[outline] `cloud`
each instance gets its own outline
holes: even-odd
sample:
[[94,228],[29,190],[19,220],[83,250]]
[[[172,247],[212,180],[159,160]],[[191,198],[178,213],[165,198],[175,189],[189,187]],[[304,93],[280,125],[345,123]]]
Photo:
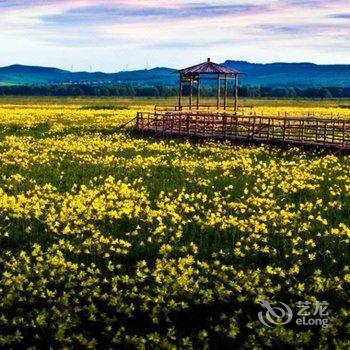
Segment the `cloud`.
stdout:
[[[10,62],[20,55],[35,62],[39,53],[43,59],[59,62],[68,59],[78,62],[86,60],[90,57],[99,57],[108,69],[116,56],[121,61],[143,62],[145,57],[151,57],[157,65],[169,65],[168,61],[176,58],[179,65],[203,60],[210,52],[214,52],[223,59],[233,58],[257,61],[266,60],[305,60],[328,61],[336,59],[346,61],[350,58],[344,52],[349,43],[350,22],[350,0],[172,0],[27,0],[0,0],[0,39],[2,43],[2,54],[0,62]],[[55,52],[65,52],[59,57]],[[185,51],[186,55],[174,55]]]
[[347,19],[350,19],[350,13],[340,13],[331,15],[330,14],[330,18]]
[[293,35],[291,36],[299,35],[300,37],[311,36],[319,36],[323,35],[332,36],[345,35],[343,34],[349,33],[350,27],[349,25],[340,25],[317,23],[313,23],[311,24],[300,24],[287,26],[281,25],[269,25],[271,24],[261,25],[259,28],[265,31],[274,35]]
[[184,3],[176,7],[170,7],[165,4],[161,5],[159,4],[143,6],[135,6],[125,3],[119,4],[110,4],[102,6],[87,6],[83,8],[75,8],[58,14],[41,17],[43,21],[50,24],[63,25],[69,25],[76,26],[88,22],[93,25],[122,23],[129,22],[136,22],[142,20],[150,21],[155,20],[165,21],[188,18],[213,18],[223,16],[235,16],[244,15],[261,10],[265,6],[248,4],[230,5],[226,4],[218,5],[210,5],[203,3]]

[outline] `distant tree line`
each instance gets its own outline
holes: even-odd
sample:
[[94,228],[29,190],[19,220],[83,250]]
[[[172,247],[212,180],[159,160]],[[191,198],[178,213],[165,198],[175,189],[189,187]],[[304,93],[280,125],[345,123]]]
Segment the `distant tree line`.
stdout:
[[[156,86],[145,87],[143,86],[106,86],[84,85],[73,85],[29,86],[0,86],[0,95],[41,96],[131,96],[154,97],[168,97],[177,95],[178,91],[176,87]],[[250,97],[254,98],[265,97],[292,98],[335,98],[350,97],[350,87],[312,87],[308,88],[286,87],[243,87],[238,88],[240,97]],[[215,87],[206,87],[201,90],[201,96],[208,97],[217,95]],[[186,85],[184,89],[184,94],[189,94]]]

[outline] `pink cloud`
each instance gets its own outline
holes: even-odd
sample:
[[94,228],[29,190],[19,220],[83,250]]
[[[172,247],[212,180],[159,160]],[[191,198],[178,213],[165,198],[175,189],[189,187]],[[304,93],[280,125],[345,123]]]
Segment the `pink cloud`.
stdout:
[[[57,50],[66,50],[69,56],[77,47],[77,61],[97,55],[96,51],[115,54],[120,52],[126,60],[141,60],[142,55],[150,55],[158,58],[167,57],[167,52],[181,49],[198,52],[203,49],[204,58],[210,50],[224,55],[233,51],[243,55],[242,59],[247,59],[253,55],[257,57],[272,57],[277,54],[289,55],[293,52],[312,55],[318,50],[314,57],[334,57],[334,52],[318,47],[316,41],[322,39],[323,42],[335,47],[344,47],[350,31],[348,17],[350,10],[350,0],[174,0],[45,0],[20,1],[16,0],[0,0],[1,19],[0,24],[0,39],[2,43],[2,51],[10,57],[18,52],[20,46],[28,47],[28,55],[35,57],[35,52],[41,52],[44,58],[50,51],[56,60]],[[81,57],[83,48],[85,57]],[[190,51],[188,55],[196,55]],[[136,57],[131,59],[130,53]]]

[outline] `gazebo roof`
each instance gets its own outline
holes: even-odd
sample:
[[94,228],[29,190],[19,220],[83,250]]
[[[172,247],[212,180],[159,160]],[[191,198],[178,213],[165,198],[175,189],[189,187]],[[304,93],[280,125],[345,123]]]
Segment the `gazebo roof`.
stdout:
[[210,61],[210,58],[208,58],[207,61],[200,64],[179,70],[179,73],[184,75],[199,74],[240,74],[240,72],[234,69],[229,68],[224,66]]

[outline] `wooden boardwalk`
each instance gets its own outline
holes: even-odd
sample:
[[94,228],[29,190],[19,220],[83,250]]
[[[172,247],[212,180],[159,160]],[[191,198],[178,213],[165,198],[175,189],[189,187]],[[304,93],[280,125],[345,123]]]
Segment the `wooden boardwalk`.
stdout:
[[139,112],[137,115],[137,128],[142,131],[150,131],[161,134],[178,135],[190,137],[195,137],[230,140],[235,141],[242,141],[304,146],[318,146],[346,151],[350,151],[350,120],[330,118],[300,117],[281,117],[249,116],[219,113],[211,113],[200,111],[169,111],[161,112],[156,111],[154,112]]

